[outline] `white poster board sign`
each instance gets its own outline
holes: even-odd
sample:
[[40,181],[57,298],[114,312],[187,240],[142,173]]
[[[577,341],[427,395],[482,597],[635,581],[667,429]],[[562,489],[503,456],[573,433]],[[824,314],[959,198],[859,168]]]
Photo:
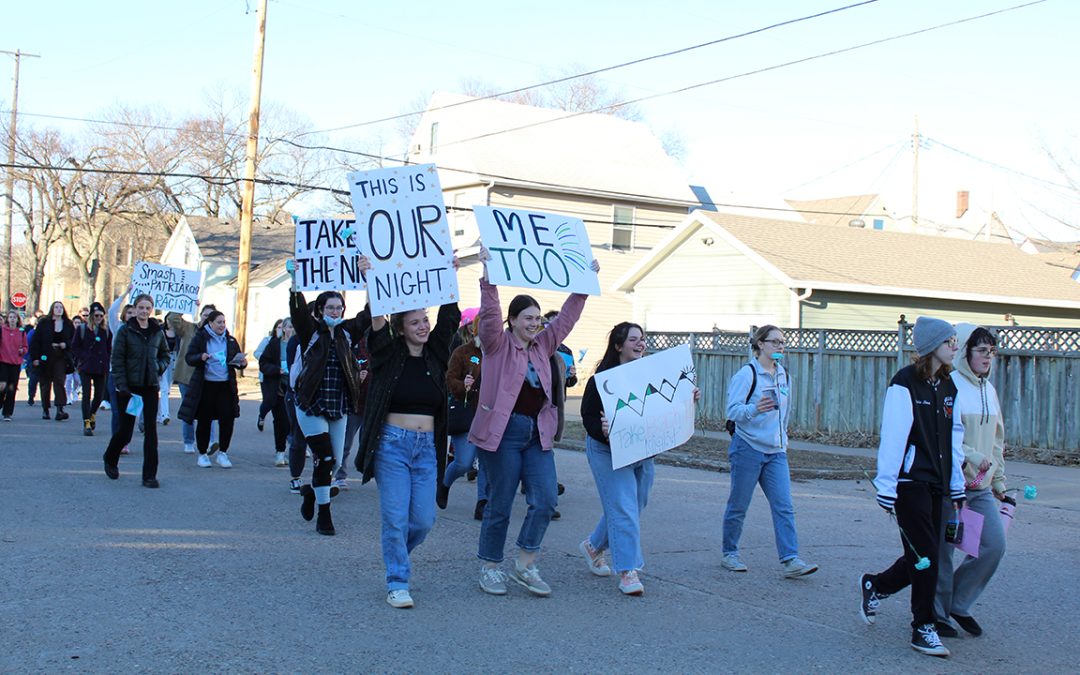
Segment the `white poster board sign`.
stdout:
[[358,268],[360,251],[356,244],[356,221],[352,219],[294,218],[296,228],[294,253],[296,286],[298,291],[353,290],[364,290],[365,284]]
[[682,445],[693,435],[695,412],[693,397],[696,375],[689,346],[684,344],[598,373],[594,376],[609,426],[609,442],[614,470]]
[[201,272],[141,261],[134,266],[131,299],[140,294],[148,294],[153,298],[155,310],[194,315],[198,304],[201,282]]
[[456,274],[453,265],[453,252],[442,193],[435,165],[427,164],[349,173],[348,178],[356,222],[358,246],[370,260],[372,268],[367,274],[367,289],[372,313],[388,314],[456,302],[459,296]]
[[582,220],[569,216],[500,207],[474,206],[473,208],[482,242],[488,249],[492,258],[487,264],[489,281],[494,285],[545,289],[592,295],[601,295],[598,276],[591,268],[593,257],[586,229]]

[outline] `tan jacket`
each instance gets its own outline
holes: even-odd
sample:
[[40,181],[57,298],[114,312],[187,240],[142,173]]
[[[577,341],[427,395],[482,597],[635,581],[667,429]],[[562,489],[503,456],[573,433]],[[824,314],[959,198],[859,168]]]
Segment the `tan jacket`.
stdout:
[[[957,340],[961,346],[954,357],[952,379],[957,388],[957,411],[964,425],[963,449],[965,455],[964,476],[967,489],[985,489],[990,486],[996,493],[1001,494],[1006,490],[1003,452],[1004,430],[1000,403],[995,389],[989,380],[990,372],[984,377],[977,376],[971,369],[966,357],[965,343],[977,326],[962,323],[957,326]],[[990,466],[979,478],[979,467],[985,459],[990,461]]]

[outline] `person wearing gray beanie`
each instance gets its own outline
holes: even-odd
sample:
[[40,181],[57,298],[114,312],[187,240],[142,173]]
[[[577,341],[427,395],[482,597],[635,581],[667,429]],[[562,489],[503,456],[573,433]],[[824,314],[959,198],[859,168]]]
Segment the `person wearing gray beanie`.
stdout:
[[954,328],[945,321],[919,316],[914,329],[913,341],[918,355],[916,361],[895,374],[886,393],[877,460],[877,474],[872,483],[877,492],[877,504],[896,517],[903,553],[888,569],[876,574],[867,573],[860,576],[861,614],[866,624],[874,623],[881,599],[911,586],[912,632],[910,646],[920,653],[941,657],[949,656],[950,651],[941,643],[940,636],[956,637],[956,630],[950,624],[937,620],[934,606],[944,506],[948,499],[957,513],[965,501],[963,427],[957,399],[957,386],[948,375],[956,350]]
[[916,321],[913,332],[913,342],[918,356],[923,357],[931,353],[956,334],[955,328],[947,322],[940,319],[924,316],[919,316]]

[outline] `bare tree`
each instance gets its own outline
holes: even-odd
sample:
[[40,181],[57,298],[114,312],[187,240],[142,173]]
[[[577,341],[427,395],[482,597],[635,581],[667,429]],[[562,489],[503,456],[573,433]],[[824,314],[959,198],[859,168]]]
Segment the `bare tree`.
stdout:
[[1080,233],[1080,220],[1076,215],[1080,205],[1080,159],[1072,149],[1076,147],[1076,138],[1054,147],[1045,139],[1042,143],[1043,151],[1062,181],[1062,185],[1054,189],[1049,189],[1050,195],[1048,202],[1058,205],[1049,209],[1042,205],[1032,205],[1049,218],[1069,228],[1075,232]]

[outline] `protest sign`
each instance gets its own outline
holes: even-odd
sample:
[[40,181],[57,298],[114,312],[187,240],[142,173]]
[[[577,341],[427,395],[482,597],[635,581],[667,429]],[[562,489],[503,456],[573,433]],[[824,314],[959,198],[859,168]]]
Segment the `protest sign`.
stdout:
[[153,298],[155,310],[194,315],[198,303],[201,281],[201,272],[141,261],[135,265],[132,278],[132,298],[140,294],[148,294]]
[[358,266],[360,252],[356,244],[355,219],[295,218],[295,249],[294,253],[296,288],[300,291],[349,290],[362,290],[365,285]]
[[593,258],[587,232],[582,220],[568,216],[499,207],[473,206],[482,242],[490,252],[492,259],[488,263],[488,278],[491,284],[601,295],[598,275],[591,268]]
[[696,375],[689,346],[681,345],[595,374],[594,378],[609,425],[609,442],[614,470],[682,445],[693,435],[695,414],[693,397]]
[[357,226],[357,239],[360,248],[370,260],[371,270],[367,272],[368,299],[374,314],[388,314],[456,302],[459,296],[451,243],[443,198],[435,166],[427,164],[349,173],[348,180]]

